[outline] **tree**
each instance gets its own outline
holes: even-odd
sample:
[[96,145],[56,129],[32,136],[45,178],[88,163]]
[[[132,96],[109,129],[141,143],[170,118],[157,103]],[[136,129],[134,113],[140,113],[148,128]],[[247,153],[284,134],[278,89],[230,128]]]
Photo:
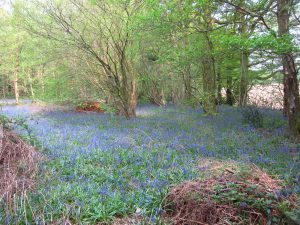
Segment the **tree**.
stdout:
[[112,96],[113,102],[113,106],[122,114],[129,118],[134,117],[137,103],[137,73],[134,66],[134,55],[131,51],[134,43],[134,30],[132,26],[132,22],[142,6],[142,1],[104,1],[100,0],[96,1],[84,1],[80,2],[73,0],[68,0],[59,2],[52,0],[47,2],[35,1],[34,4],[39,11],[35,11],[30,8],[24,15],[32,19],[26,23],[28,30],[40,36],[75,47],[79,49],[90,57],[90,60],[96,61],[98,65],[99,74],[102,78],[102,82],[108,95]]
[[[284,88],[284,103],[285,111],[288,117],[290,132],[296,136],[300,135],[300,109],[299,86],[299,82],[297,77],[298,73],[292,51],[289,47],[281,53],[281,58],[282,62],[284,79],[283,78]],[[288,0],[277,0],[277,10],[278,32],[279,38],[283,38],[287,41],[291,41],[290,37],[289,26],[290,26],[289,21],[291,10],[292,5],[292,1]]]
[[[19,104],[20,90],[20,82],[21,62],[23,43],[24,37],[24,33],[20,31],[17,31],[15,21],[13,15],[5,14],[3,18],[4,25],[1,28],[0,34],[1,52],[0,51],[1,57],[1,72],[7,75],[9,83],[13,82],[14,95],[16,104]],[[5,88],[2,89],[5,90]]]

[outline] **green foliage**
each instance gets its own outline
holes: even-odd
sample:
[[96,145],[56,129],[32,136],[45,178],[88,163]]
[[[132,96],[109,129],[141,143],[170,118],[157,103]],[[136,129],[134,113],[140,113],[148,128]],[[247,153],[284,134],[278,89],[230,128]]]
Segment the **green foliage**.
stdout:
[[246,106],[242,108],[241,111],[243,118],[244,122],[248,123],[252,125],[256,128],[260,128],[263,127],[264,123],[264,116],[260,109],[258,107],[252,106]]
[[244,122],[249,124],[256,128],[263,128],[267,130],[273,130],[285,127],[287,126],[287,122],[284,117],[283,115],[274,114],[273,116],[267,116],[271,111],[271,110],[264,108],[260,108],[256,106],[251,105],[240,108],[240,111]]
[[102,102],[101,107],[105,112],[110,113],[116,113],[117,112],[115,107],[108,104],[103,103]]
[[0,125],[4,127],[7,127],[10,122],[11,124],[11,119],[10,119],[6,116],[2,114],[0,114]]
[[[120,34],[127,31],[131,39],[127,54],[133,64],[133,71],[138,74],[140,96],[148,96],[152,87],[158,86],[164,89],[165,98],[171,100],[173,93],[186,89],[185,82],[191,83],[191,90],[189,94],[179,93],[178,102],[185,103],[199,99],[202,92],[202,70],[200,62],[201,58],[209,53],[214,58],[216,68],[220,68],[221,80],[219,81],[222,88],[227,88],[226,77],[231,77],[233,81],[232,90],[237,99],[239,94],[240,62],[240,50],[250,51],[252,55],[260,55],[261,60],[255,56],[253,61],[260,60],[259,67],[250,67],[249,83],[256,80],[269,75],[270,71],[278,68],[278,63],[270,66],[268,61],[274,57],[268,54],[281,54],[288,51],[300,52],[296,44],[297,35],[285,35],[279,38],[275,31],[276,27],[274,15],[270,15],[265,7],[271,7],[269,1],[245,2],[245,7],[258,13],[266,14],[271,29],[265,31],[262,24],[250,17],[244,25],[248,28],[245,33],[240,35],[239,26],[233,25],[239,18],[240,14],[227,5],[223,6],[216,1],[164,1],[150,0],[142,2],[132,1],[107,1],[106,11],[112,14],[118,13],[123,16],[121,12],[124,7],[133,7],[130,13],[131,17]],[[34,1],[30,2],[19,0],[14,2],[12,14],[7,13],[2,15],[0,34],[0,49],[1,61],[0,72],[8,79],[0,80],[0,84],[11,86],[18,56],[16,49],[21,47],[19,77],[20,95],[36,99],[40,99],[50,102],[58,102],[73,101],[77,99],[99,98],[103,100],[112,87],[105,87],[107,83],[104,78],[102,70],[92,57],[95,53],[101,55],[105,52],[98,42],[105,39],[108,34],[102,26],[113,21],[110,15],[104,20],[94,15],[97,11],[101,2],[96,0],[87,1],[82,5],[76,5],[83,10],[76,10],[69,0],[53,1],[59,7],[66,8],[61,12],[66,15],[77,32],[84,31],[81,37],[87,43],[76,47],[76,41],[81,38],[76,32],[68,34],[75,35],[72,39],[51,16],[49,10],[43,10],[49,6],[41,0],[41,4],[35,5]],[[220,13],[221,17],[217,18],[212,17],[212,30],[208,32],[213,47],[208,52],[205,48],[205,31],[208,19],[199,12],[212,15]],[[81,51],[81,47],[88,45],[95,49]],[[188,81],[185,75],[187,69],[190,73]],[[114,59],[115,55],[110,53],[109,58]],[[13,96],[12,90],[5,96]],[[155,59],[152,64],[146,60]],[[43,75],[39,74],[43,67]],[[90,50],[94,53],[89,55]]]
[[289,220],[295,224],[299,224],[300,222],[300,208],[291,210],[290,203],[289,201],[285,201],[283,202],[279,205],[279,208]]

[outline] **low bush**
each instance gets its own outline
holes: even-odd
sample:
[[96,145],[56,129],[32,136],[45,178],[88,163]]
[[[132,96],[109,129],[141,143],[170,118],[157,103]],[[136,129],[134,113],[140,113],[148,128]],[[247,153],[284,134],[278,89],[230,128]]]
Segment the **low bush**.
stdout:
[[253,106],[246,106],[242,108],[241,111],[243,119],[244,122],[252,125],[256,128],[262,128],[264,125],[264,115],[261,110],[257,107]]

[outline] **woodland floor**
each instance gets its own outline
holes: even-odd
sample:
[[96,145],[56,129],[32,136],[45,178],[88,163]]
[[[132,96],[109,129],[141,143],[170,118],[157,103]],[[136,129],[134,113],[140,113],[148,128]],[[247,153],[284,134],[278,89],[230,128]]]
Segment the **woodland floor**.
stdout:
[[300,146],[288,141],[284,136],[286,125],[286,120],[279,111],[263,109],[264,119],[264,125],[262,129],[257,129],[243,121],[240,109],[221,105],[219,109],[219,114],[213,117],[205,116],[202,110],[169,106],[165,108],[147,105],[138,108],[137,118],[130,120],[110,114],[80,113],[62,108],[53,107],[49,108],[30,104],[17,106],[3,106],[2,110],[4,114],[12,118],[25,118],[28,129],[18,127],[13,128],[22,136],[36,145],[45,156],[40,164],[35,191],[26,195],[26,200],[20,198],[14,207],[15,211],[8,216],[10,209],[0,208],[0,220],[7,224],[29,221],[32,223],[41,224],[46,221],[53,224],[57,221],[71,221],[76,224],[94,224],[102,222],[108,222],[127,215],[142,216],[150,223],[155,223],[160,220],[163,202],[171,187],[186,181],[201,178],[206,168],[201,163],[203,159],[212,158],[256,165],[278,179],[284,180],[290,191],[300,193],[299,175],[300,167]]

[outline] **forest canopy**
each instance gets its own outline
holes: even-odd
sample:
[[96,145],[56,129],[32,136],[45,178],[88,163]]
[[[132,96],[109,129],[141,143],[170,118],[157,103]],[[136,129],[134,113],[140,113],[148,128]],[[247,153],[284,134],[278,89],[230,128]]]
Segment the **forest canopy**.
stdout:
[[15,0],[10,3],[3,2],[0,6],[0,85],[2,98],[15,97],[17,104],[20,97],[51,102],[77,103],[83,100],[97,100],[105,103],[109,109],[124,115],[128,118],[135,117],[137,104],[149,102],[162,106],[169,102],[194,106],[201,105],[206,113],[212,115],[218,113],[218,104],[224,104],[244,106],[251,103],[248,92],[257,85],[279,84],[284,94],[280,100],[285,114],[289,119],[290,130],[296,135],[300,133],[300,109],[298,76],[299,64],[300,23],[299,0],[217,0],[213,1],[201,0],[176,0],[170,1],[148,0]]

